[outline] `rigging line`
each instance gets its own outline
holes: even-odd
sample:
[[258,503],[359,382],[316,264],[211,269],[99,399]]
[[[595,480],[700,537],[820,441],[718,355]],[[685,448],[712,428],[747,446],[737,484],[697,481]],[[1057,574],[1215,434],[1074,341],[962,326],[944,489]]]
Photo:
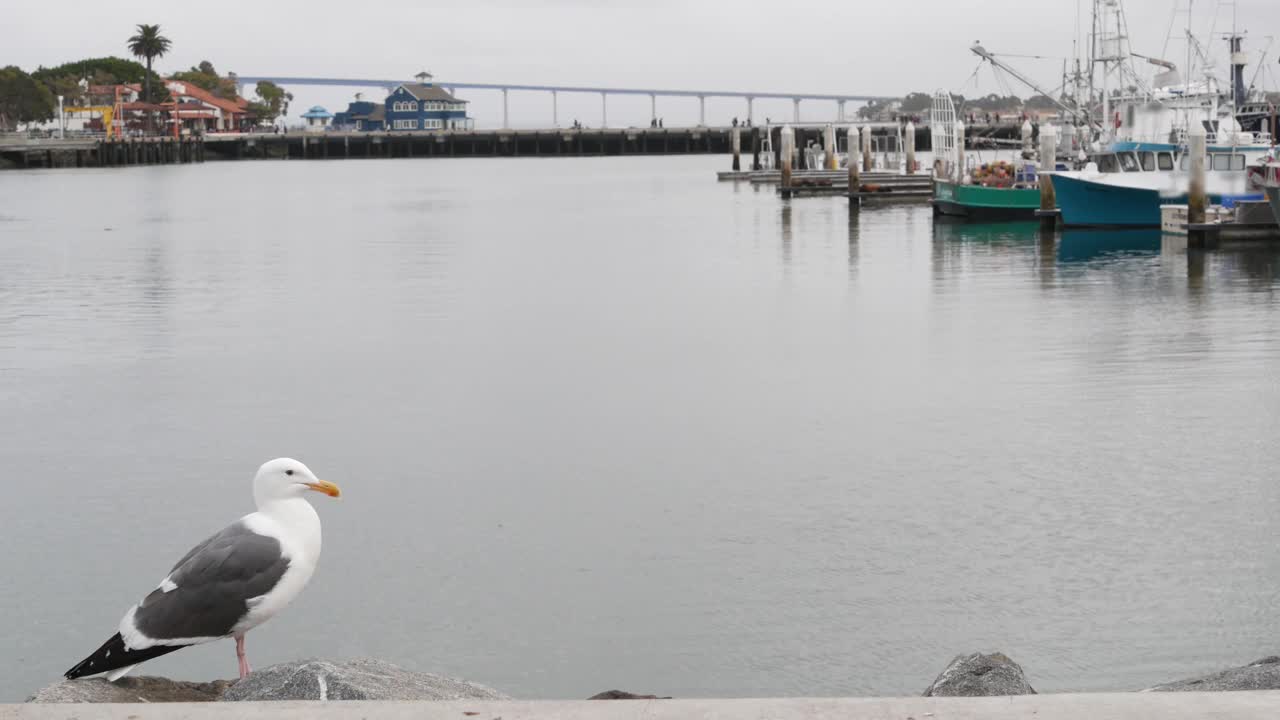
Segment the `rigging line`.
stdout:
[[968,87],[969,83],[975,79],[980,71],[982,67],[986,60],[980,60],[975,68],[968,78],[961,85],[962,88]]
[[999,53],[992,53],[990,54],[996,57],[1005,57],[1026,59],[1062,60],[1067,58],[1059,56],[1025,55],[1027,54]]
[[[1172,35],[1173,26],[1176,20],[1178,14],[1176,4],[1175,7],[1174,12],[1171,13],[1170,18],[1169,28],[1166,34],[1159,58],[1166,58],[1168,48]],[[1188,3],[1188,12],[1190,6]]]

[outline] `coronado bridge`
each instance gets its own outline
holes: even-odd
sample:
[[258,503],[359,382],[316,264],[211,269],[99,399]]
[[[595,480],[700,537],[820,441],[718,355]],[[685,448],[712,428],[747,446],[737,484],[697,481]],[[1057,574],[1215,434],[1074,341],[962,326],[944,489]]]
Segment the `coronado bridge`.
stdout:
[[[890,97],[870,95],[781,92],[758,92],[731,90],[710,90],[541,85],[498,83],[478,83],[432,80],[432,84],[442,87],[452,93],[457,89],[501,91],[503,103],[503,127],[509,127],[508,98],[510,92],[525,92],[548,93],[551,97],[553,126],[558,126],[558,95],[562,93],[599,95],[601,99],[601,127],[608,127],[608,96],[649,96],[651,103],[651,118],[657,118],[657,97],[698,98],[700,125],[706,126],[706,98],[735,98],[745,101],[747,121],[754,124],[754,101],[758,99],[789,100],[793,103],[794,122],[800,123],[800,105],[804,101],[834,102],[837,107],[837,117],[840,122],[849,119],[845,111],[847,103],[865,103],[895,99]],[[234,82],[243,86],[253,85],[261,81],[269,81],[281,86],[322,86],[394,88],[409,81],[388,79],[331,78],[259,75],[237,75]]]

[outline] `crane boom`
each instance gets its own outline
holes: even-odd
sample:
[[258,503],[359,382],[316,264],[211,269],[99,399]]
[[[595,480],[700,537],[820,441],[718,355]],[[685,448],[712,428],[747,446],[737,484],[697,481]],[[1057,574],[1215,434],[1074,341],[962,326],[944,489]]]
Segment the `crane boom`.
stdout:
[[994,66],[1004,71],[1037,93],[1048,98],[1056,105],[1079,120],[1083,120],[1092,127],[1100,127],[1090,116],[1088,112],[1083,112],[1078,108],[1073,108],[1062,102],[1025,75],[1008,65],[986,50],[979,43],[971,47],[971,51]]

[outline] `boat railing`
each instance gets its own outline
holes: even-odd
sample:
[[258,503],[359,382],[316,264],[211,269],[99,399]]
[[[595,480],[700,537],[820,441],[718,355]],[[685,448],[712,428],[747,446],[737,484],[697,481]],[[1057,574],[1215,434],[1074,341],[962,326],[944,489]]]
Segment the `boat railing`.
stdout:
[[[1210,146],[1221,145],[1274,145],[1274,139],[1270,132],[1245,132],[1236,133],[1223,133],[1209,132],[1206,136],[1206,144]],[[1184,129],[1175,130],[1176,145],[1185,149],[1189,143],[1188,132]],[[1135,142],[1170,143],[1170,137],[1142,137],[1136,136],[1130,139]]]

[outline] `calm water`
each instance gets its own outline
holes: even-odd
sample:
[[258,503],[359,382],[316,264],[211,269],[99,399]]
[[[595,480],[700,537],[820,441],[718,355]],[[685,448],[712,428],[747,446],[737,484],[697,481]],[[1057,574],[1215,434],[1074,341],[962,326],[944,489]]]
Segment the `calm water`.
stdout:
[[[1038,690],[1133,689],[1280,651],[1280,444],[1280,253],[1232,250],[1193,256],[1148,234],[1073,234],[1041,241],[1030,226],[934,226],[927,206],[870,210],[851,223],[842,199],[804,199],[785,209],[772,193],[713,181],[725,158],[619,159],[287,162],[0,174],[0,465],[3,469],[0,700],[19,700],[92,651],[189,546],[251,508],[250,477],[263,460],[291,454],[345,489],[340,502],[316,497],[327,538],[316,579],[292,608],[248,637],[254,665],[310,656],[372,656],[487,683],[516,696],[578,698],[612,687],[685,696],[918,694],[956,653],[1001,648],[1023,664]],[[185,650],[148,664],[147,672],[200,679],[235,676],[233,645],[229,641]]]

